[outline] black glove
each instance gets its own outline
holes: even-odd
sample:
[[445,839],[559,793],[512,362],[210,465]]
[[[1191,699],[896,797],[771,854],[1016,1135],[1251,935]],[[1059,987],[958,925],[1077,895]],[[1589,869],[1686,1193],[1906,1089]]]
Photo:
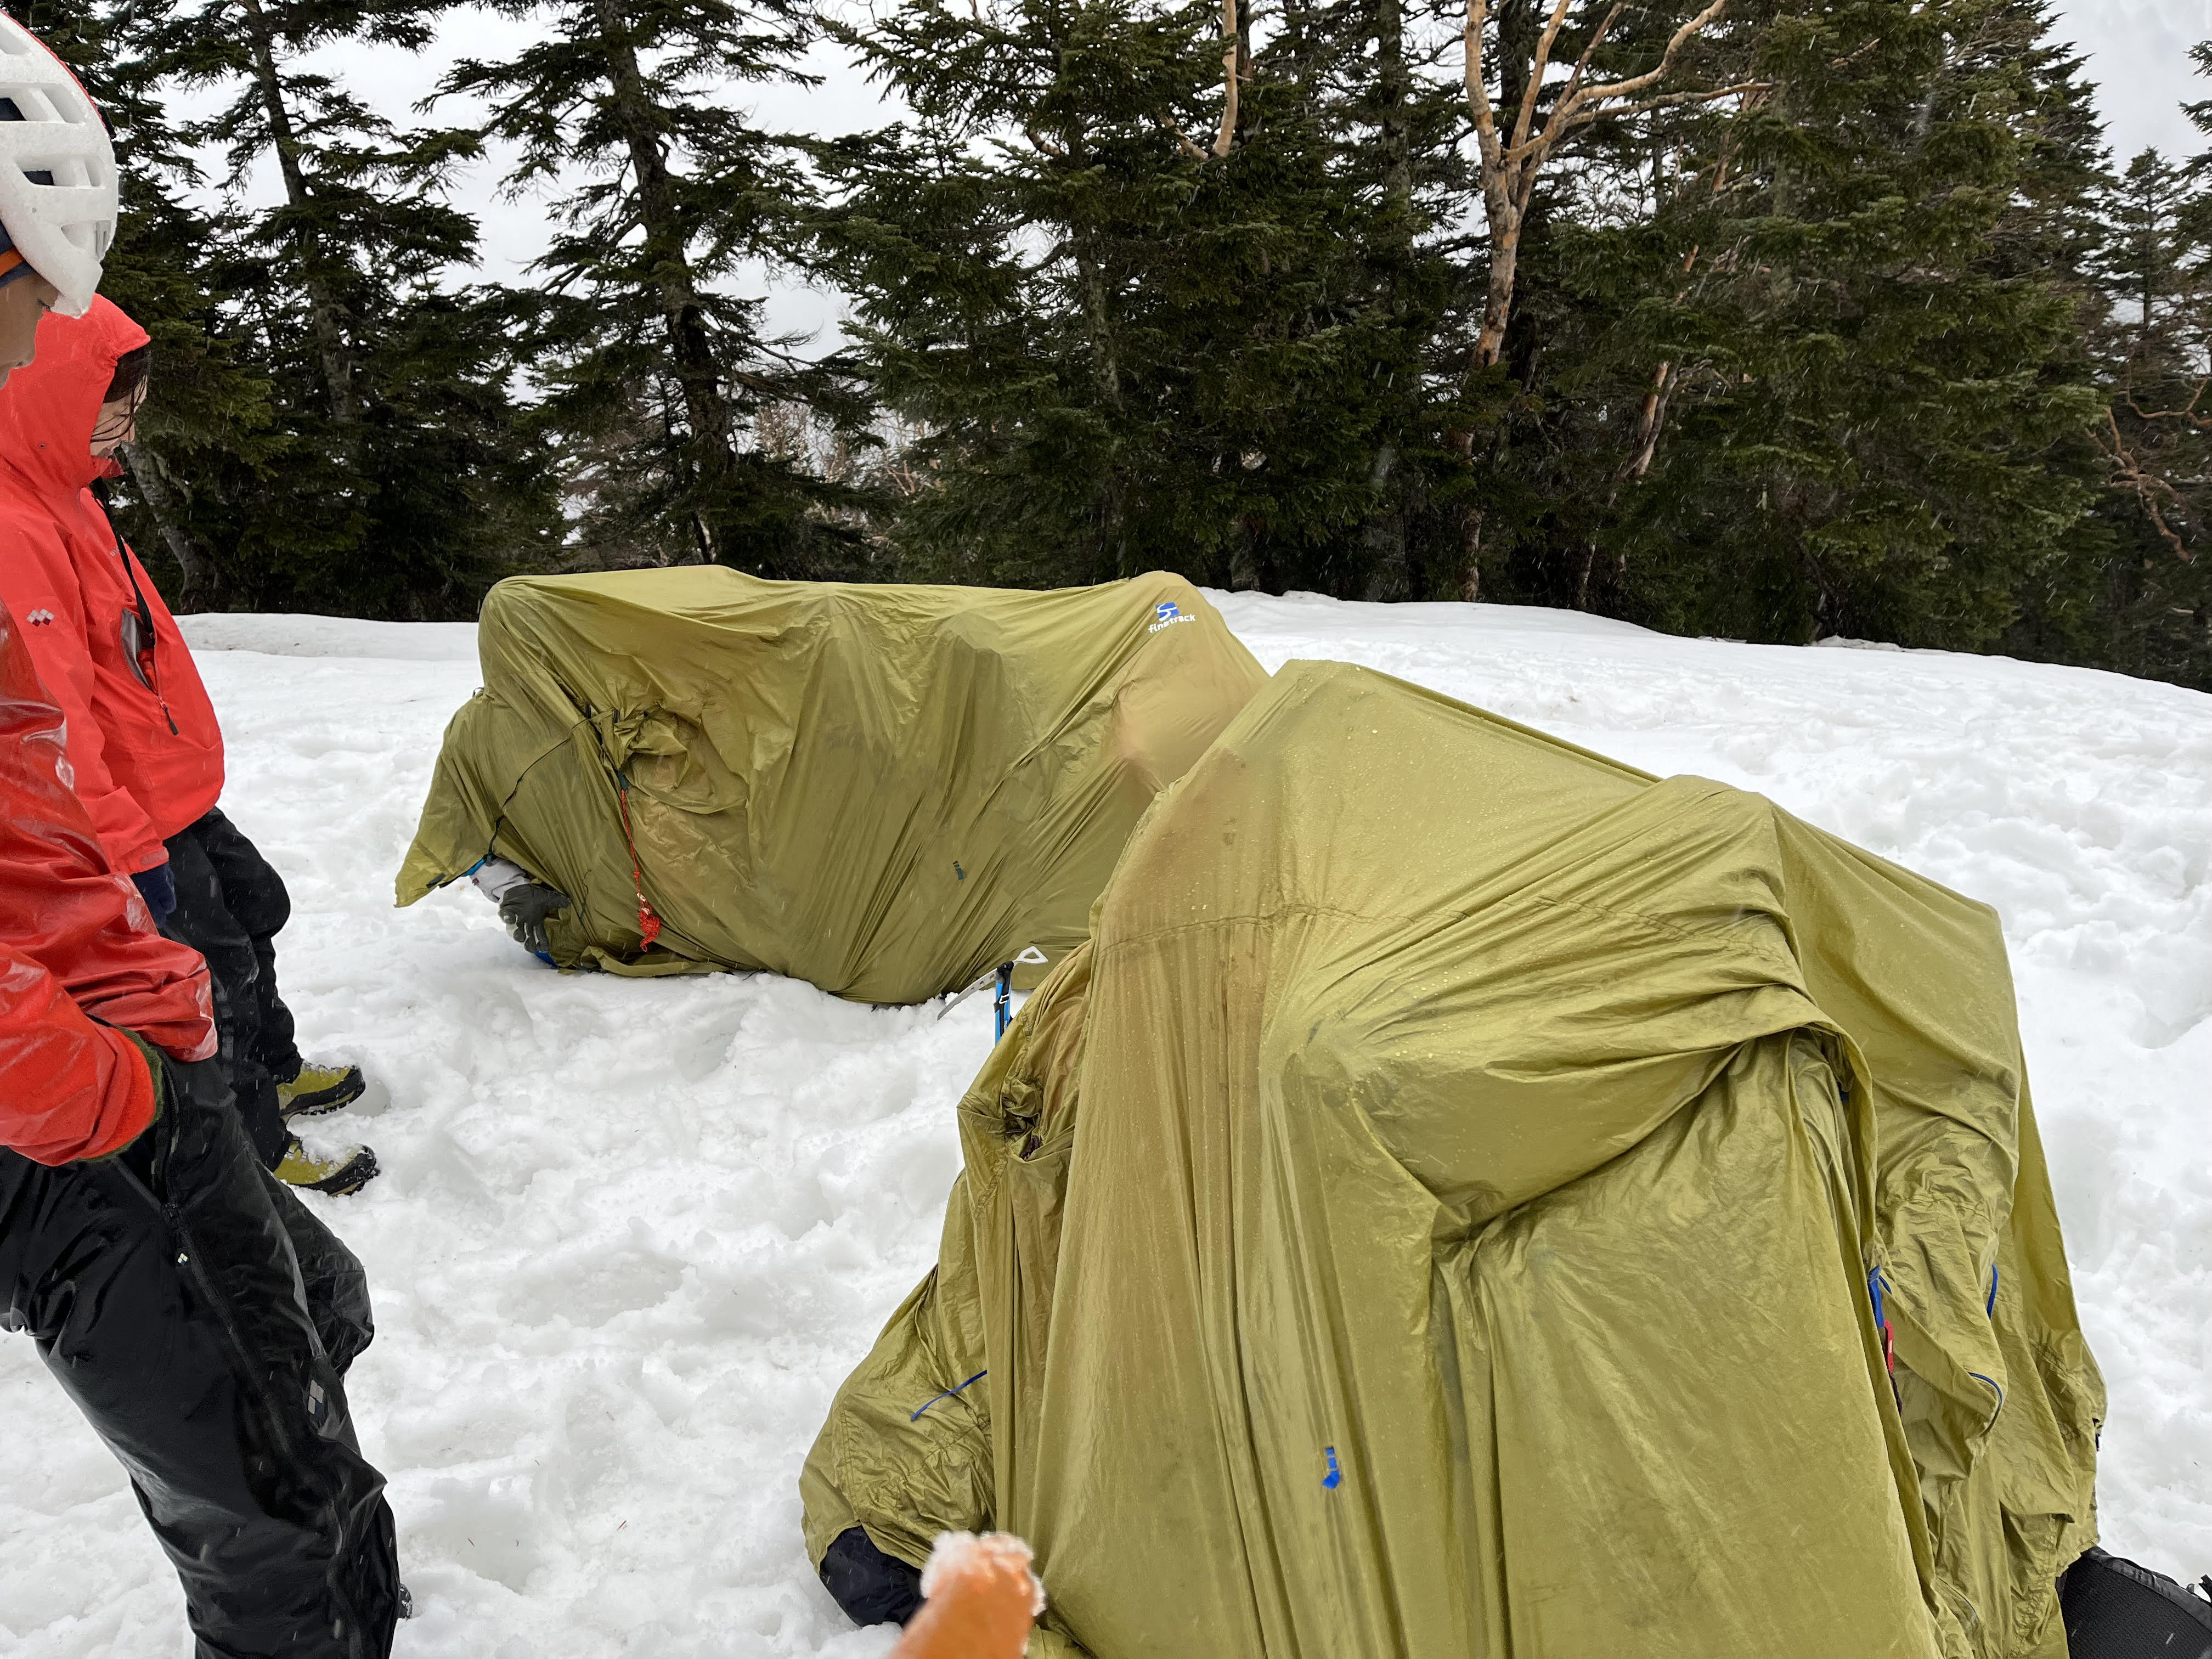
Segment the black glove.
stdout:
[[173,877],[169,864],[166,861],[150,869],[133,873],[131,877],[157,926],[165,924],[176,908],[177,901]]
[[568,896],[540,883],[530,882],[509,889],[499,900],[499,915],[514,939],[534,953],[550,955],[550,943],[545,927],[547,917],[566,911],[573,901]]

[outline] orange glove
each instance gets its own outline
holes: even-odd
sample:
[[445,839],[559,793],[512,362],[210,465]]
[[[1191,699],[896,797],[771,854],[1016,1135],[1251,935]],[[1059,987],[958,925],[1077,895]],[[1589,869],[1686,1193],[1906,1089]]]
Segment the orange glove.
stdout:
[[1044,1591],[1030,1566],[1031,1553],[1025,1542],[1010,1534],[947,1533],[938,1539],[921,1582],[926,1603],[908,1626],[890,1659],[1022,1659],[1034,1621],[1045,1607]]

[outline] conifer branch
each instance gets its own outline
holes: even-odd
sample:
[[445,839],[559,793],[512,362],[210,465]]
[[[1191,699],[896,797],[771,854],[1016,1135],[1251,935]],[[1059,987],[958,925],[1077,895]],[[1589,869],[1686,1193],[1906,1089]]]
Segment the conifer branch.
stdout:
[[1585,89],[1580,96],[1589,102],[1607,101],[1633,94],[1661,82],[1671,72],[1685,43],[1723,16],[1729,0],[1712,0],[1705,9],[1685,22],[1672,34],[1658,64],[1644,74]]
[[2198,415],[2197,410],[2212,380],[2200,379],[2188,403],[2182,409],[2151,411],[2143,410],[2131,393],[2124,395],[2124,398],[2131,412],[2143,421],[2179,420],[2201,428],[2212,425],[2212,419]]

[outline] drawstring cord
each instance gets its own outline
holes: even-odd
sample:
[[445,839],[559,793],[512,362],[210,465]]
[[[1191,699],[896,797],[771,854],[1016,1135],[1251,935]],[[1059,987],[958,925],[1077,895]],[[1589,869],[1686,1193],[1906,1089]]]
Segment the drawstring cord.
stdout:
[[626,845],[629,852],[642,947],[651,949],[660,933],[663,923],[644,894],[641,864],[635,842],[629,803],[629,787],[626,775],[619,767],[615,771],[620,811]]

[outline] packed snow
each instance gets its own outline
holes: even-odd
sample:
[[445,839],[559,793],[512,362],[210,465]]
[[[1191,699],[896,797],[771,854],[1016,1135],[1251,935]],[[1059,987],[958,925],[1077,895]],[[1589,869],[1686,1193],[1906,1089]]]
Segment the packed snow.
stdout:
[[[391,891],[447,717],[477,684],[472,629],[285,617],[201,617],[186,622],[229,739],[228,810],[289,878],[295,915],[280,941],[280,975],[310,1054],[363,1065],[372,1091],[310,1139],[372,1142],[387,1172],[357,1198],[314,1201],[370,1267],[380,1334],[351,1375],[366,1451],[386,1474],[418,1618],[399,1632],[400,1659],[699,1659],[789,1654],[878,1659],[890,1632],[850,1629],[803,1559],[795,1479],[833,1390],[933,1257],[957,1151],[951,1107],[989,1048],[989,1008],[872,1011],[767,975],[649,981],[550,972],[516,947],[465,884],[398,912]],[[2179,1576],[2212,1570],[2212,697],[2104,673],[1948,654],[1680,640],[1577,616],[1532,610],[1213,596],[1270,669],[1295,656],[1348,659],[1413,680],[1659,773],[1694,772],[1763,792],[1813,822],[1996,906],[2006,921],[2034,1084],[2085,1322],[2111,1389],[2100,1498],[2107,1547]],[[190,1653],[177,1588],[114,1463],[20,1339],[0,1339],[0,1654],[43,1659]]]

